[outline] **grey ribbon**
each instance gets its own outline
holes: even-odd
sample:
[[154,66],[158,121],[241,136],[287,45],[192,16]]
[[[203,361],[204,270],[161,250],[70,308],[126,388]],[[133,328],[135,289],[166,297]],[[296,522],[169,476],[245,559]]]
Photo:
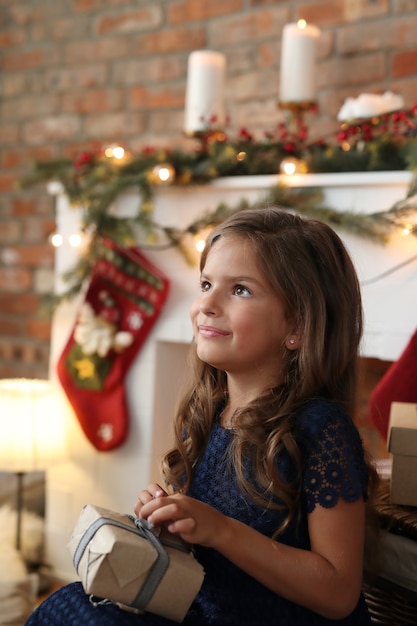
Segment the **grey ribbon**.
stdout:
[[157,552],[157,557],[152,565],[144,582],[141,588],[131,604],[134,608],[144,611],[154,594],[166,572],[169,566],[169,556],[160,541],[152,531],[149,524],[144,520],[128,516],[133,521],[134,526],[106,517],[101,517],[92,523],[83,535],[74,553],[73,560],[74,566],[77,572],[80,562],[89,543],[99,529],[106,524],[114,526],[134,533],[148,540]]

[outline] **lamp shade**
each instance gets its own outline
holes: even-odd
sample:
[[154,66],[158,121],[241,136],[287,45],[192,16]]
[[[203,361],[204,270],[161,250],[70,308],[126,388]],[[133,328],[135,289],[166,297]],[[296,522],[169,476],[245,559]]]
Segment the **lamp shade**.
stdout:
[[59,395],[58,390],[52,381],[46,380],[19,378],[21,379],[0,379],[0,469],[4,471],[23,472],[42,470],[47,468],[52,464],[65,459],[66,453],[65,427],[62,407],[59,406]]

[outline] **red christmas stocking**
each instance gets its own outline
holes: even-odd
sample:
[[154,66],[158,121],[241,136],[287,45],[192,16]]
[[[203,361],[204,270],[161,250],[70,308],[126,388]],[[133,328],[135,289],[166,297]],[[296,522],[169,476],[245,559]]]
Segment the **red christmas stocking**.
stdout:
[[369,404],[369,410],[371,421],[387,441],[390,410],[392,402],[406,402],[417,403],[417,329],[405,349],[397,361],[393,363],[381,379],[370,395]]
[[167,298],[169,286],[168,279],[135,248],[122,248],[109,240],[103,240],[99,259],[93,268],[88,289],[70,337],[57,365],[58,377],[86,436],[99,451],[108,451],[121,445],[127,437],[129,417],[124,387],[124,379],[127,371],[158,317]]

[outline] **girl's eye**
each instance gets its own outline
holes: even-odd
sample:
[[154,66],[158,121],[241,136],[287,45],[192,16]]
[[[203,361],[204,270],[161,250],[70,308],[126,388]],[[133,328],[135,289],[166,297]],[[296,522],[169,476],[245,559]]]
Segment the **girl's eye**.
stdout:
[[237,295],[242,296],[246,296],[251,295],[251,294],[250,290],[246,287],[242,285],[236,285],[234,288],[234,293]]
[[204,280],[200,281],[200,288],[202,292],[210,291],[209,290],[211,286],[211,285],[208,280]]

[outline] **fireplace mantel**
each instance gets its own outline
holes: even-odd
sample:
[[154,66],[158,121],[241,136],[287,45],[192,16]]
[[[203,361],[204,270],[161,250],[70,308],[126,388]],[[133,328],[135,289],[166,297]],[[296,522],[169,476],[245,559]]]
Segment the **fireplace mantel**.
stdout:
[[[186,352],[192,337],[188,311],[198,287],[198,268],[189,266],[177,249],[146,251],[145,254],[169,277],[171,284],[170,295],[161,315],[129,371],[125,385],[131,416],[130,433],[126,444],[111,453],[98,453],[86,440],[68,407],[68,424],[72,461],[49,473],[47,523],[47,559],[59,577],[70,579],[75,575],[64,545],[83,505],[88,502],[121,511],[131,512],[139,490],[158,477],[157,464],[161,453],[169,446],[172,415],[186,365]],[[381,172],[376,173],[322,174],[292,177],[262,176],[223,178],[206,185],[179,187],[160,187],[155,196],[155,220],[162,225],[184,228],[223,201],[232,207],[244,198],[251,202],[266,195],[269,188],[280,181],[293,186],[322,188],[326,205],[334,209],[371,213],[387,209],[406,196],[411,179],[411,172]],[[417,241],[415,237],[397,235],[385,246],[339,231],[352,256],[362,285],[365,319],[365,329],[361,355],[396,361],[417,326],[417,262],[405,264],[397,271],[372,283],[366,283],[417,255]],[[59,306],[54,318],[51,349],[51,376],[55,377],[54,368],[74,323],[78,302]],[[57,230],[64,235],[77,231],[80,221],[80,210],[72,208],[63,193],[56,196]],[[56,290],[62,290],[61,274],[76,262],[76,252],[65,244],[56,251]],[[114,209],[121,214],[128,214],[138,205],[138,195],[131,193],[119,198]]]
[[[368,214],[391,208],[395,202],[405,198],[412,176],[410,172],[374,172],[372,173],[308,174],[288,177],[272,176],[259,176],[220,178],[207,185],[158,188],[155,198],[155,221],[164,226],[186,227],[208,210],[212,210],[223,200],[233,207],[243,198],[251,202],[266,195],[269,188],[280,181],[294,187],[318,187],[323,191],[325,204],[335,210],[346,210]],[[383,278],[377,278],[417,254],[417,241],[415,237],[396,234],[386,246],[363,238],[339,231],[353,258],[362,286],[365,316],[365,331],[361,349],[362,355],[394,361],[400,354],[417,323],[417,262],[409,264]],[[195,292],[196,268],[190,268],[176,249],[162,251],[146,250],[146,254],[168,275],[172,283],[171,295],[156,334],[167,340],[182,341],[189,339],[188,306]],[[57,201],[57,216],[58,230],[62,233],[75,231],[80,218],[80,212],[70,208],[66,197],[60,194]],[[56,289],[62,289],[61,275],[76,261],[76,251],[64,246],[58,250],[56,258]],[[130,215],[137,209],[138,195],[133,193],[121,196],[115,205],[116,214]]]

